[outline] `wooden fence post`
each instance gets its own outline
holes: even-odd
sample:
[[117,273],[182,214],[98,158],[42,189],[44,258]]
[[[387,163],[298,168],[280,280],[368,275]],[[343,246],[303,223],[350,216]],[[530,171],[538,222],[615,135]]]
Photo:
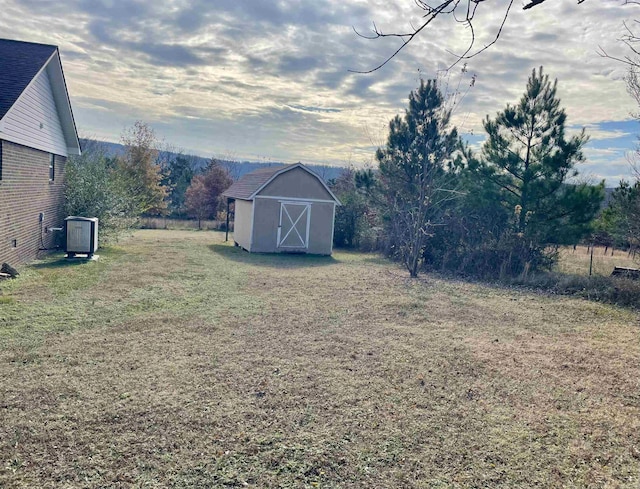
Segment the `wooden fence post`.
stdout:
[[231,198],[227,198],[226,220],[225,233],[226,231],[225,238],[225,242],[229,241],[228,240],[229,230],[229,220],[230,202]]

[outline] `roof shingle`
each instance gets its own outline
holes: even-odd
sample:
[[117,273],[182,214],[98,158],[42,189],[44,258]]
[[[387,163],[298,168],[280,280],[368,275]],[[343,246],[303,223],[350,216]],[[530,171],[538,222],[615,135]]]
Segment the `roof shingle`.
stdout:
[[4,39],[0,39],[0,119],[2,119],[46,62],[57,49],[57,46],[40,44]]
[[288,165],[279,165],[281,166],[276,166],[261,168],[250,173],[246,174],[242,177],[224,192],[223,195],[229,198],[244,200],[249,200],[253,193],[263,185],[275,174],[287,166]]

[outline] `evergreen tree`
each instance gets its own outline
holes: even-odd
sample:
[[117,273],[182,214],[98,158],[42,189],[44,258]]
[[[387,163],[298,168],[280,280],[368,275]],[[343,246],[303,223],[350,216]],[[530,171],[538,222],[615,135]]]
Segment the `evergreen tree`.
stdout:
[[193,157],[182,154],[178,154],[168,162],[163,183],[169,189],[169,197],[170,203],[169,207],[173,215],[179,215],[184,212],[184,207],[187,190],[191,183],[194,173],[192,162]]
[[436,226],[443,225],[446,203],[457,196],[455,175],[453,169],[453,156],[459,145],[459,138],[455,128],[449,128],[451,111],[446,109],[444,99],[438,88],[435,80],[421,81],[420,86],[409,95],[409,106],[403,117],[397,116],[390,122],[388,141],[385,147],[378,149],[376,155],[380,168],[380,176],[384,194],[387,198],[385,228],[389,253],[402,260],[412,277],[416,277],[424,257],[424,249]]
[[578,135],[568,138],[565,134],[566,115],[557,96],[557,80],[552,84],[541,67],[538,72],[534,69],[528,81],[525,93],[516,106],[509,105],[493,119],[486,118],[483,125],[489,136],[483,148],[482,176],[500,189],[502,202],[513,215],[514,231],[533,245],[569,243],[574,243],[587,233],[604,197],[604,182],[597,186],[567,183],[567,179],[579,175],[574,166],[584,160],[582,149],[588,138],[583,131]]
[[502,245],[502,239],[508,228],[509,214],[501,204],[499,189],[480,178],[479,171],[480,164],[468,147],[463,147],[461,153],[464,164],[458,163],[457,176],[457,187],[461,192],[460,198],[453,201],[445,210],[443,226],[437,228],[429,245],[425,250],[425,259],[433,268],[484,277],[494,277],[501,264],[496,265]]
[[371,168],[356,170],[350,167],[345,169],[339,177],[329,182],[330,187],[343,205],[336,207],[334,234],[334,245],[338,247],[354,248],[363,245],[362,238],[369,242],[364,246],[367,250],[374,246],[378,217],[374,203],[376,197],[377,183],[376,176]]
[[607,232],[612,235],[617,245],[628,247],[634,251],[640,248],[640,179],[633,184],[623,180],[613,193],[609,206],[603,213],[600,219],[600,223]]

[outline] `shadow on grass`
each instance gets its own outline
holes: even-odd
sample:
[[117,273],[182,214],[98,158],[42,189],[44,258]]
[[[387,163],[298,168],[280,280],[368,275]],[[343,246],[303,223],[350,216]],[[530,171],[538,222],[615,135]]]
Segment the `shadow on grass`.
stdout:
[[37,269],[50,269],[69,268],[87,263],[91,261],[91,260],[80,258],[68,259],[63,256],[56,258],[51,258],[39,263],[32,264],[30,268]]
[[237,246],[221,244],[213,244],[208,247],[212,251],[227,259],[251,265],[265,266],[277,268],[298,268],[323,266],[338,263],[336,259],[330,256],[301,254],[275,253],[271,254],[261,253],[250,253]]
[[[90,259],[81,257],[66,258],[63,252],[57,252],[47,256],[40,262],[31,264],[30,267],[34,269],[57,269],[70,268],[89,263],[93,263],[95,261]],[[111,246],[104,247],[101,247],[96,253],[99,259],[106,257],[112,257],[124,254],[123,250],[119,248]]]

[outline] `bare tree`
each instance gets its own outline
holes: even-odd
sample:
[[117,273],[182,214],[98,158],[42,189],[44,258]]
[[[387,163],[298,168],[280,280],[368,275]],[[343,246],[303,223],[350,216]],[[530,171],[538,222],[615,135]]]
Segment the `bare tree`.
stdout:
[[331,173],[331,168],[329,165],[325,164],[323,165],[318,165],[314,166],[313,171],[317,174],[325,181],[327,181],[329,176]]
[[223,155],[215,156],[211,160],[216,160],[218,164],[225,168],[227,172],[233,181],[237,181],[242,175],[242,165],[236,153],[230,151],[226,151]]
[[[639,110],[640,108],[640,70],[638,67],[630,66],[627,75],[625,79],[628,94],[636,101]],[[631,114],[635,119],[640,119],[640,112],[632,112]]]
[[[417,8],[423,11],[422,20],[418,26],[413,26],[406,32],[384,32],[374,22],[372,32],[368,34],[359,33],[354,27],[356,34],[363,38],[370,39],[395,38],[401,41],[400,46],[380,64],[373,68],[365,71],[350,70],[357,73],[371,73],[383,67],[417,37],[436,24],[439,18],[452,18],[458,23],[469,29],[471,37],[469,44],[464,52],[455,55],[457,59],[450,68],[454,66],[461,61],[473,58],[496,43],[500,37],[515,0],[510,0],[506,7],[499,12],[502,20],[488,44],[478,48],[476,44],[477,39],[474,21],[481,8],[488,10],[490,5],[494,7],[495,3],[487,0],[436,0],[435,2],[427,0],[413,0]],[[522,8],[528,10],[541,4],[548,0],[529,0]],[[586,0],[577,0],[578,5]],[[637,3],[628,0],[627,3]]]

